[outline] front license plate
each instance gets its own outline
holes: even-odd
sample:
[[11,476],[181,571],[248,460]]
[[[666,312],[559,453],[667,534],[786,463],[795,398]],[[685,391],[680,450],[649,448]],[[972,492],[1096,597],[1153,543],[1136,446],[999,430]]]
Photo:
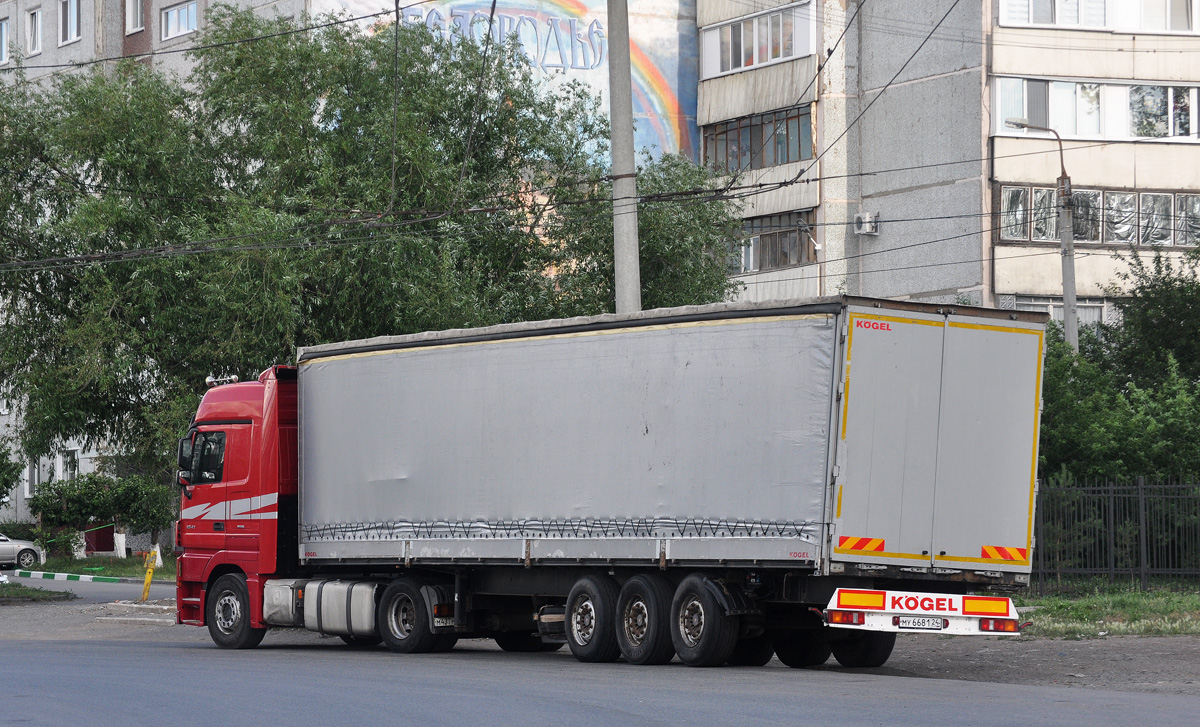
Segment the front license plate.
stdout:
[[435,628],[450,627],[454,626],[454,621],[452,617],[442,618],[444,617],[434,617],[434,624]]
[[944,619],[937,617],[928,617],[900,616],[898,626],[903,629],[940,630],[944,629]]

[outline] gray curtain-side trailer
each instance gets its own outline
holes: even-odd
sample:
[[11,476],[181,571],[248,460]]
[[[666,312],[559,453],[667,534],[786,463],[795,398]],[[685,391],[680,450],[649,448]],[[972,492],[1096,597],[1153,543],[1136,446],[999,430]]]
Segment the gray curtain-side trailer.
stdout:
[[312,347],[298,351],[298,495],[294,569],[264,578],[262,625],[304,625],[359,641],[383,640],[396,651],[436,651],[460,636],[486,634],[512,650],[568,646],[582,660],[658,663],[678,653],[687,664],[758,663],[773,653],[796,667],[824,661],[830,651],[846,665],[882,664],[898,630],[915,629],[967,634],[1016,628],[1010,599],[981,593],[1025,586],[1030,573],[1045,315],[1032,313],[836,297],[774,304],[723,304],[382,338]]

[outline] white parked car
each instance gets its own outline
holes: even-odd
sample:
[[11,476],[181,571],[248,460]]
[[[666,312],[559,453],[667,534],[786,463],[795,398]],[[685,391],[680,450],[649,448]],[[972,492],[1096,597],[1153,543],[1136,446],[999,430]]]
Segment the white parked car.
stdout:
[[14,566],[24,569],[29,569],[40,563],[42,559],[42,551],[35,543],[28,541],[11,539],[0,533],[0,568]]

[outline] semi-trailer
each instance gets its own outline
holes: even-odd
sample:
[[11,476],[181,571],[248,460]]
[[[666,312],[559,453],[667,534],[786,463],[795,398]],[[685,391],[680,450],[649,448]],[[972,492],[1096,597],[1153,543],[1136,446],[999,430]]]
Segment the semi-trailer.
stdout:
[[805,301],[719,304],[377,338],[301,348],[293,365],[272,365],[253,382],[212,381],[178,450],[182,504],[177,533],[178,623],[206,625],[219,647],[253,648],[271,627],[299,627],[406,654],[450,650],[461,637],[491,637],[508,652],[568,648],[581,661],[659,664],[678,656],[686,665],[764,664],[774,655],[789,666],[816,666],[832,655],[844,666],[882,666],[901,631],[971,634],[1018,631],[1021,623],[1007,593],[1028,584],[1031,567],[1045,314],[839,296]]

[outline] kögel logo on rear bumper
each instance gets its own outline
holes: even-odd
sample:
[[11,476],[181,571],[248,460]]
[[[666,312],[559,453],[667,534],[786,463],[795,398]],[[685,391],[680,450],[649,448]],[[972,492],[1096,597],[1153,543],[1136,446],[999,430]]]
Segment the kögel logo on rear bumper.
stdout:
[[829,603],[824,616],[830,626],[878,631],[932,631],[955,634],[977,634],[991,632],[1019,632],[1020,626],[1015,608],[1010,599],[1001,597],[854,589],[838,589]]

